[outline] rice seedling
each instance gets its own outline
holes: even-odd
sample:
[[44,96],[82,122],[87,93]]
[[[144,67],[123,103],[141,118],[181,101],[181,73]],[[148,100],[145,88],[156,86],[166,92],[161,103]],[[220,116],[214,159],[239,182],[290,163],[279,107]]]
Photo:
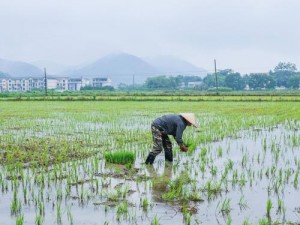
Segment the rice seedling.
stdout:
[[190,184],[191,180],[187,174],[182,174],[181,176],[174,180],[169,182],[168,185],[170,190],[162,194],[162,198],[167,201],[181,200],[187,199],[185,198],[189,196],[185,196],[185,192],[183,191],[186,186]]
[[71,208],[69,207],[67,207],[67,213],[68,223],[69,221],[70,225],[73,225],[74,224],[73,217],[71,210]]
[[209,200],[215,197],[221,193],[222,191],[221,184],[219,183],[214,182],[210,180],[208,180],[205,185],[203,189],[203,190],[207,192],[207,196],[208,200]]
[[201,150],[201,160],[204,161],[207,153],[207,148],[205,147],[204,146]]
[[243,154],[242,161],[242,167],[245,167],[246,165],[247,159],[247,155],[245,154]]
[[266,218],[261,218],[259,221],[259,225],[270,225],[271,224],[269,220]]
[[267,218],[269,218],[270,220],[271,216],[271,210],[273,206],[272,202],[270,198],[268,198],[267,203],[266,209],[267,211],[267,215],[266,213]]
[[19,215],[21,213],[22,207],[22,202],[18,199],[16,189],[14,191],[13,197],[13,201],[12,201],[10,209],[11,209],[11,215]]
[[160,225],[159,219],[158,219],[157,215],[156,215],[151,222],[151,225]]
[[141,204],[144,211],[147,211],[149,204],[147,197],[141,199]]
[[118,164],[122,164],[124,165],[130,163],[132,164],[135,160],[135,154],[133,152],[129,151],[117,151],[113,152],[109,152],[104,154],[105,160],[110,163]]
[[297,170],[294,177],[293,184],[294,188],[297,189],[298,187],[298,181],[299,173],[299,169],[297,169]]
[[183,214],[184,222],[189,225],[191,224],[191,213],[187,210],[185,206],[183,206]]
[[243,210],[247,209],[248,207],[247,201],[246,200],[244,196],[241,196],[238,204],[239,204],[240,209]]
[[220,211],[222,214],[223,215],[228,215],[230,213],[231,209],[230,202],[231,200],[227,198],[225,198],[222,203],[221,206]]
[[36,215],[35,220],[35,224],[38,225],[42,225],[44,220],[42,215],[38,215],[40,214]]
[[223,150],[221,146],[219,146],[217,150],[218,152],[218,156],[220,159],[223,155]]
[[265,137],[263,140],[263,149],[266,153],[267,147],[267,141]]
[[212,176],[216,176],[217,175],[217,171],[218,171],[216,166],[213,166],[212,164],[211,169],[211,174]]
[[62,218],[61,205],[58,201],[57,203],[56,208],[56,220],[57,224],[62,224]]
[[253,223],[250,222],[248,218],[247,218],[243,221],[243,225],[251,225]]
[[243,174],[240,175],[239,184],[240,188],[243,188],[245,186],[246,182],[245,175]]
[[39,201],[38,206],[38,211],[40,215],[45,216],[45,207],[42,201]]
[[277,213],[282,213],[284,206],[284,205],[283,201],[279,198],[277,200]]
[[232,223],[232,219],[230,215],[227,217],[226,224],[227,225],[231,225]]
[[24,215],[20,215],[22,216],[18,216],[16,219],[16,225],[23,225],[24,223]]
[[124,218],[126,218],[128,214],[128,205],[127,201],[124,201],[120,203],[117,206],[117,221],[118,219],[118,222],[123,214]]
[[197,190],[194,191],[190,194],[188,198],[190,198],[188,199],[195,202],[199,202],[204,201],[202,196],[201,196],[199,191]]
[[227,162],[226,167],[228,170],[232,170],[233,168],[233,161],[230,159],[228,159]]
[[198,143],[194,140],[192,138],[188,138],[185,143],[185,144],[188,148],[189,149],[188,154],[190,154],[194,152],[196,148]]

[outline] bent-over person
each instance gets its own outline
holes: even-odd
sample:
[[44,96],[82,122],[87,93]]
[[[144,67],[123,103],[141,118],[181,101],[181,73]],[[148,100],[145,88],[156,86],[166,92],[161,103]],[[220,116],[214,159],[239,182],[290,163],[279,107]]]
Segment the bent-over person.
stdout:
[[168,136],[168,135],[172,135],[183,152],[187,152],[189,148],[183,144],[182,136],[184,131],[187,126],[192,126],[196,127],[196,122],[194,113],[180,113],[179,115],[175,114],[171,114],[165,115],[154,120],[151,125],[153,144],[152,150],[149,154],[146,160],[145,164],[153,164],[156,156],[164,149],[165,155],[165,160],[172,162],[173,160],[172,144]]

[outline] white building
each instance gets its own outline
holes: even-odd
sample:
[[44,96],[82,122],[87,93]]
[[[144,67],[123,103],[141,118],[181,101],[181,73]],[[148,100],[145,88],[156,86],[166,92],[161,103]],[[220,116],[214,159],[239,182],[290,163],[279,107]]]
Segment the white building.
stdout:
[[47,81],[47,89],[56,89],[57,88],[59,84],[58,85],[59,81],[56,79],[52,78],[48,78]]
[[0,92],[2,92],[6,90],[8,90],[8,84],[7,79],[2,79],[4,78],[0,79]]
[[[47,79],[47,89],[52,90],[60,90],[65,91],[63,90],[68,90],[68,78],[66,77],[58,77],[48,76]],[[45,84],[41,85],[40,84],[40,88],[44,88],[45,86]],[[42,80],[44,81],[45,79],[43,78]]]
[[8,78],[10,79],[5,78],[1,78],[3,79],[0,79],[0,90],[3,91],[11,91],[9,92],[16,91],[24,91],[29,84],[27,83],[29,82],[24,79],[14,79]]
[[90,84],[90,80],[89,79],[81,78],[70,78],[68,81],[68,90],[73,91],[79,91],[81,88],[86,86]]
[[188,88],[194,88],[201,85],[203,83],[200,81],[195,81],[191,82],[188,82],[187,85]]
[[106,77],[108,78],[99,77],[97,78],[92,78],[92,86],[95,87],[99,87],[112,86],[112,82],[110,78]]
[[108,78],[102,78],[100,77],[91,79],[91,80],[84,78],[77,78],[57,77],[47,76],[47,82],[45,82],[45,77],[35,78],[0,78],[0,92],[20,92],[31,91],[35,89],[45,89],[45,85],[47,84],[47,89],[52,90],[59,90],[64,91],[68,90],[73,91],[79,91],[83,87],[90,85],[94,87],[99,87],[112,86],[112,81]]

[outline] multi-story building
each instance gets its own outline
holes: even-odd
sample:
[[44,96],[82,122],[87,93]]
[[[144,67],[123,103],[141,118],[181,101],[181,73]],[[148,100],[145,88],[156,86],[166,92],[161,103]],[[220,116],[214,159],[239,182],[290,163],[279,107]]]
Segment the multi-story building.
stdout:
[[20,92],[31,91],[35,89],[44,89],[47,84],[47,89],[52,90],[59,90],[63,91],[67,90],[74,91],[79,91],[81,88],[89,85],[95,87],[99,87],[112,86],[112,82],[111,79],[98,77],[99,78],[93,78],[90,80],[86,78],[74,78],[60,77],[56,77],[48,76],[46,82],[44,77],[36,78],[0,78],[0,92]]
[[90,80],[83,78],[70,78],[68,81],[68,90],[73,91],[78,91],[83,87],[90,85]]
[[2,92],[8,90],[8,84],[7,79],[2,79],[4,78],[0,79],[0,92]]
[[68,87],[68,80],[70,80],[66,77],[50,77],[48,78],[47,79],[47,89],[54,90],[60,90],[62,91],[69,90]]
[[3,92],[19,92],[30,91],[34,89],[38,89],[43,88],[45,87],[45,83],[43,78],[1,78],[0,81],[0,91]]
[[7,79],[0,79],[0,90],[3,91],[25,91],[28,87],[29,83],[28,80],[24,79],[9,79],[5,78]]

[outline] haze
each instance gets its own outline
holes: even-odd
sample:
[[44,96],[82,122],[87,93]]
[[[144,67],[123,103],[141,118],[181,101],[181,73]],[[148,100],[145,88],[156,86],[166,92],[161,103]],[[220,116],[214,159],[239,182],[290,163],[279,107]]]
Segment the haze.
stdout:
[[299,40],[300,36],[300,30],[298,29],[300,1],[292,0],[246,0],[242,1],[234,0],[227,1],[207,0],[159,0],[129,0],[125,1],[109,0],[63,0],[1,0],[0,5],[0,25],[1,29],[0,42],[0,58],[30,62],[42,60],[49,61],[64,65],[71,65],[82,64],[96,60],[103,56],[115,52],[124,52],[142,57],[150,57],[160,55],[169,55],[183,59],[209,71],[213,71],[213,60],[217,59],[218,68],[230,68],[240,73],[259,72],[266,72],[275,67],[279,61],[295,63],[300,68]]

